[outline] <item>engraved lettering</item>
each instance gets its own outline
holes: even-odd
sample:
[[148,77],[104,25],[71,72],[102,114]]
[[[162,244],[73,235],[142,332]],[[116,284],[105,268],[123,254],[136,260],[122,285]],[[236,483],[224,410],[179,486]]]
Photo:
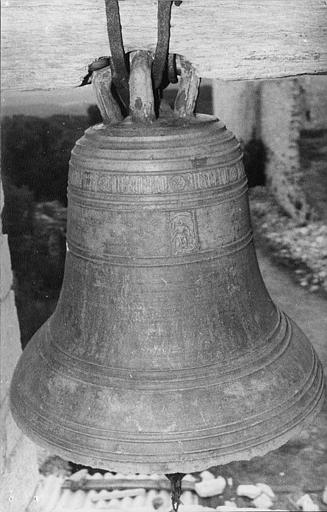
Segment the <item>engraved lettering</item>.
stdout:
[[85,189],[93,191],[96,191],[97,187],[95,186],[97,185],[96,180],[96,176],[92,173],[87,171],[87,172],[84,173],[82,181],[82,188]]
[[227,185],[243,178],[244,174],[242,163],[238,162],[233,166],[214,169],[203,171],[197,171],[173,175],[130,175],[112,174],[101,172],[81,171],[71,168],[69,178],[69,183],[74,187],[80,188],[94,192],[115,194],[116,193],[137,195],[138,194],[149,194],[185,192],[189,192]]
[[158,192],[161,193],[167,192],[168,187],[167,178],[166,176],[160,176],[158,184],[159,184],[159,187]]
[[111,184],[110,182],[104,174],[98,176],[97,189],[98,191],[111,192]]

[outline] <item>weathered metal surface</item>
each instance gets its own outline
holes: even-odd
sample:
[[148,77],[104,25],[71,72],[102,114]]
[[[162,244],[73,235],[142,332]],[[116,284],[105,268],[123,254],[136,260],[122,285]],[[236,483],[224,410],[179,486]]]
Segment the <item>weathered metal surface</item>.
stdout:
[[155,120],[155,106],[151,72],[153,57],[150,52],[142,51],[137,51],[130,54],[130,78],[129,83],[130,105],[129,105],[131,120],[134,122],[143,122],[148,123]]
[[[194,64],[200,77],[227,79],[247,79],[266,78],[327,71],[327,6],[324,0],[192,0],[184,0],[179,7],[174,5],[172,9],[170,52],[180,54]],[[69,87],[79,84],[86,72],[88,64],[97,57],[110,54],[107,31],[104,0],[27,0],[5,0],[2,6],[2,89],[43,89]],[[131,51],[139,49],[154,50],[157,40],[157,0],[125,0],[119,1],[125,51]]]
[[122,120],[123,116],[120,108],[112,94],[111,90],[112,80],[112,73],[110,68],[111,67],[107,66],[92,73],[92,83],[95,93],[97,99],[97,103],[104,123],[106,124],[110,124],[118,122]]
[[323,378],[321,366],[309,342],[294,323],[273,304],[261,278],[252,241],[246,183],[239,146],[232,134],[214,117],[200,115],[188,120],[162,119],[147,125],[132,123],[128,118],[115,126],[98,125],[87,130],[72,152],[69,177],[68,248],[63,288],[55,313],[30,341],[17,367],[11,389],[12,411],[17,422],[30,437],[68,459],[93,466],[126,472],[189,472],[263,454],[287,441],[319,410],[323,399]]
[[107,29],[111,53],[111,57],[113,72],[113,81],[116,85],[124,88],[128,86],[128,71],[126,63],[126,57],[123,44],[122,29],[120,19],[119,3],[118,0],[105,0],[107,24]]

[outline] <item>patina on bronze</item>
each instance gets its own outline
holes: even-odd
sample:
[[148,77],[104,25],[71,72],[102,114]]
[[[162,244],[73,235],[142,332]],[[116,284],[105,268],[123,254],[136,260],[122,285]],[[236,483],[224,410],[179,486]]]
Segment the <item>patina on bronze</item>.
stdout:
[[178,509],[181,474],[263,454],[283,444],[320,410],[323,399],[323,376],[321,366],[308,340],[295,324],[272,302],[261,277],[252,240],[246,182],[239,143],[220,121],[211,116],[193,115],[198,79],[189,63],[179,59],[181,78],[173,112],[166,108],[156,120],[151,85],[151,54],[136,51],[131,57],[130,94],[130,116],[124,120],[110,92],[111,69],[96,70],[93,78],[104,123],[88,129],[73,150],[70,162],[68,198],[67,254],[63,286],[56,311],[34,336],[22,354],[14,374],[11,389],[11,408],[16,422],[31,439],[71,461],[120,472],[166,473],[173,483],[173,510]]
[[293,321],[279,310],[268,295],[259,270],[253,245],[248,206],[247,187],[239,144],[221,122],[210,116],[198,115],[188,120],[175,118],[159,119],[148,125],[132,123],[128,118],[112,126],[98,125],[87,130],[72,152],[69,177],[68,244],[64,282],[56,311],[28,344],[16,368],[11,389],[11,406],[15,420],[28,436],[66,458],[79,463],[126,472],[184,473],[263,454],[287,441],[320,408],[323,397],[323,378],[321,366],[309,342]]

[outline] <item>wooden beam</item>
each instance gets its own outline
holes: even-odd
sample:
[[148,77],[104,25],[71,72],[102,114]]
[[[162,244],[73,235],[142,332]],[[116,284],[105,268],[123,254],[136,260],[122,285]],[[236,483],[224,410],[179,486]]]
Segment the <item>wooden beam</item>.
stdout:
[[[173,5],[172,14],[170,51],[183,55],[194,65],[199,75],[203,77],[230,80],[269,78],[327,71],[327,1],[320,0],[184,0],[180,6]],[[2,47],[2,83],[4,89],[43,89],[76,86],[87,71],[87,65],[97,57],[109,54],[105,15],[104,0],[30,0],[23,2],[16,0],[7,0],[2,7],[3,42]],[[157,0],[120,0],[120,6],[123,34],[126,51],[155,48],[157,33]]]

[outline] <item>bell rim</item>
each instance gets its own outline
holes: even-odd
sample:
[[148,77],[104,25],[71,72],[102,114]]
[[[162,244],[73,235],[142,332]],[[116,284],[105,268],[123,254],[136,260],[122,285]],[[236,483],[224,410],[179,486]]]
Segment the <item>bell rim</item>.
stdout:
[[[238,442],[233,441],[229,448],[228,444],[209,449],[201,447],[197,452],[187,450],[187,443],[183,452],[177,454],[175,461],[171,460],[175,443],[181,443],[183,438],[166,441],[167,451],[164,456],[158,447],[158,453],[144,455],[139,453],[134,455],[136,462],[129,460],[127,445],[133,443],[132,435],[122,439],[121,444],[125,444],[125,455],[119,452],[113,453],[112,446],[105,456],[103,450],[93,448],[93,454],[80,451],[83,443],[67,442],[68,436],[63,438],[60,434],[63,428],[70,428],[58,422],[56,437],[41,426],[39,422],[40,414],[33,410],[30,416],[35,418],[28,423],[19,406],[19,400],[14,392],[15,377],[12,382],[10,400],[13,417],[19,427],[35,442],[69,461],[97,468],[129,473],[129,472],[144,473],[160,472],[164,473],[181,472],[186,473],[203,470],[213,466],[225,464],[238,460],[249,460],[254,457],[264,455],[268,452],[278,448],[301,431],[319,412],[323,406],[325,385],[322,365],[305,336],[304,341],[311,350],[312,358],[312,368],[306,379],[307,384],[299,391],[300,395],[295,402],[290,396],[291,404],[283,404],[281,412],[276,416],[282,419],[282,428],[271,421],[276,417],[275,412],[271,418],[264,417],[258,422],[265,427],[261,436],[255,435],[254,426],[249,436],[244,439],[244,447],[238,446]],[[238,420],[239,430],[236,439],[242,438],[243,431],[248,432],[248,427],[242,428],[243,421],[251,422],[251,417]],[[32,425],[37,417],[42,432],[47,432],[47,439]],[[76,436],[87,439],[88,433],[75,430]],[[151,444],[160,446],[160,439],[152,439]],[[213,432],[210,438],[219,440],[220,435]],[[293,414],[288,418],[287,413],[293,405]],[[195,436],[184,442],[194,443]],[[142,439],[137,440],[137,431],[135,434],[136,443],[142,443]],[[55,420],[48,417],[46,421],[50,424]],[[297,407],[304,399],[305,407]],[[230,433],[226,424],[221,426]],[[205,433],[201,438],[208,439]],[[161,457],[165,457],[165,462],[161,461]],[[143,461],[137,460],[143,456]],[[61,446],[66,442],[66,447]],[[272,429],[267,428],[268,424]]]
[[134,473],[148,474],[155,473],[165,474],[178,472],[183,473],[191,473],[205,470],[215,466],[223,465],[238,461],[248,461],[255,457],[262,457],[272,451],[276,450],[285,444],[293,437],[297,435],[314,421],[321,411],[325,400],[325,385],[323,375],[323,371],[320,364],[321,380],[320,391],[313,408],[303,417],[299,419],[297,424],[285,432],[268,441],[261,442],[262,444],[245,448],[237,452],[237,455],[230,454],[217,457],[213,456],[201,459],[197,455],[195,459],[182,462],[173,463],[143,462],[134,463],[113,461],[111,465],[101,459],[93,458],[89,455],[76,456],[76,451],[70,451],[61,448],[56,444],[52,443],[37,435],[33,430],[27,429],[22,425],[19,417],[11,404],[11,409],[12,415],[17,425],[29,439],[39,446],[48,450],[54,455],[57,455],[70,462],[83,465],[97,469],[119,472],[123,474]]

